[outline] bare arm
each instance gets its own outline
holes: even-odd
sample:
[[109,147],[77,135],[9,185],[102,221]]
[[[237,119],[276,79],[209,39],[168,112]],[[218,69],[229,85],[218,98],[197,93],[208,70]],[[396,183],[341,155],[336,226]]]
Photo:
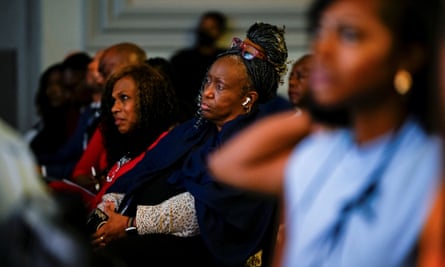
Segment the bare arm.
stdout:
[[309,115],[305,113],[301,113],[296,115],[295,111],[291,111],[269,116],[254,124],[249,127],[230,140],[218,150],[209,156],[209,166],[210,170],[215,177],[221,181],[229,184],[247,189],[276,194],[281,192],[283,173],[286,162],[289,154],[298,141],[299,141],[311,131],[311,121]]

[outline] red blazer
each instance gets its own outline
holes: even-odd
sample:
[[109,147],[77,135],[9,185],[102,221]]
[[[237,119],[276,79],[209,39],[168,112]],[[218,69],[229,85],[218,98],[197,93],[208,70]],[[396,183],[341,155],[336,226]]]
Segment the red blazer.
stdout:
[[103,144],[103,140],[101,132],[97,127],[80,159],[79,160],[76,165],[71,176],[73,178],[74,178],[80,175],[91,175],[91,167],[94,167],[96,169],[97,173],[101,173],[107,167],[106,152],[105,148]]
[[[101,201],[103,196],[111,185],[122,175],[130,170],[139,163],[139,161],[144,157],[145,152],[156,146],[157,144],[169,131],[165,131],[147,148],[147,150],[123,165],[117,170],[117,163],[115,163],[108,173],[109,177],[115,171],[113,181],[102,183],[100,191],[95,194],[80,186],[68,180],[54,181],[49,183],[49,187],[54,190],[60,192],[65,192],[79,194],[87,207],[88,211],[90,211],[95,208]],[[102,140],[102,136],[99,130],[97,128],[85,151],[77,165],[73,173],[73,178],[82,174],[91,175],[91,166],[94,166],[98,170],[103,171],[106,167],[106,155]]]

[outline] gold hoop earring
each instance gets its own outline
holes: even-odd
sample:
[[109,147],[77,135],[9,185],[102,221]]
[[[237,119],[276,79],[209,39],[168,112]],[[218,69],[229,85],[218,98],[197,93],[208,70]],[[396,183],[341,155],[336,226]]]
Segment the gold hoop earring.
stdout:
[[398,70],[394,78],[394,85],[395,89],[400,95],[404,95],[410,91],[412,84],[412,77],[410,73],[408,71],[404,70]]

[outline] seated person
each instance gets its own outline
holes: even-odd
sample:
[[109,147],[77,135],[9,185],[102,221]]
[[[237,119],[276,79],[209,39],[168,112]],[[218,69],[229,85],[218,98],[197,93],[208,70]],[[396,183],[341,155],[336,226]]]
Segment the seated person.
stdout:
[[292,68],[289,74],[288,81],[288,89],[287,91],[289,100],[296,109],[301,105],[304,105],[305,96],[306,96],[309,90],[309,78],[311,67],[312,67],[313,57],[311,54],[305,54],[299,58],[293,63]]
[[[100,103],[103,87],[100,83],[101,79],[97,72],[99,60],[102,53],[100,50],[89,63],[88,68],[85,74],[84,82],[76,81],[82,85],[78,87],[81,92],[79,98],[84,99],[91,98],[92,100],[88,105],[84,105],[79,116],[77,126],[70,138],[57,151],[50,153],[46,153],[37,155],[37,159],[42,168],[45,168],[45,175],[47,180],[56,179],[69,178],[76,164],[80,158],[93,134],[98,125],[100,112]],[[73,71],[78,76],[83,77],[81,71]],[[66,75],[67,77],[76,76],[76,75]]]
[[[100,87],[104,88],[106,80],[111,76],[111,74],[128,65],[140,64],[144,64],[147,59],[145,51],[139,46],[133,43],[125,42],[114,44],[101,51],[98,64],[98,69],[93,73],[98,79],[96,81]],[[96,130],[92,135],[91,139],[80,158],[77,162],[71,174],[71,180],[75,183],[95,193],[96,191],[96,181],[92,175],[92,169],[97,173],[102,173],[106,167],[106,157],[100,132],[96,126]]]
[[38,117],[38,121],[26,134],[25,138],[29,144],[32,152],[35,156],[43,154],[55,153],[69,138],[71,134],[70,130],[77,121],[69,121],[71,94],[68,89],[63,86],[62,78],[63,76],[63,65],[60,63],[55,63],[47,68],[40,76],[38,89],[35,95],[35,105]]
[[[46,189],[45,184],[40,178],[36,170],[34,156],[28,145],[21,137],[17,131],[0,119],[0,172],[1,176],[0,183],[0,237],[0,255],[2,266],[44,266],[48,267],[75,266],[83,266],[87,267],[98,266],[92,264],[90,243],[81,234],[84,226],[66,218],[64,212],[68,206],[53,199]],[[102,259],[109,266],[117,266],[109,259]]]
[[[200,95],[200,111],[198,116],[177,126],[151,150],[147,152],[141,162],[110,186],[98,207],[106,214],[107,222],[101,224],[93,235],[93,244],[99,247],[98,255],[111,254],[122,259],[129,266],[137,266],[139,261],[150,259],[150,264],[166,266],[188,265],[193,266],[242,266],[253,263],[253,258],[267,264],[274,242],[277,218],[277,200],[273,197],[252,194],[248,192],[224,186],[216,182],[207,170],[206,157],[241,129],[259,119],[272,113],[291,109],[291,105],[277,106],[273,110],[268,107],[269,102],[276,97],[279,84],[286,70],[287,50],[282,29],[266,23],[255,23],[250,27],[244,40],[234,38],[232,48],[220,55],[210,68],[205,78]],[[163,250],[175,256],[164,258]]]
[[216,58],[218,54],[222,53],[227,47],[221,48],[218,43],[227,31],[228,27],[228,18],[225,14],[218,11],[209,10],[205,12],[199,17],[193,33],[195,38],[194,42],[191,47],[185,47],[175,51],[170,59],[173,68],[177,75],[179,87],[177,87],[177,90],[183,117],[187,119],[194,117],[197,110],[197,98],[201,87],[201,83],[208,69]]
[[106,153],[106,160],[107,166],[105,172],[96,178],[101,180],[101,186],[98,194],[87,194],[78,186],[57,181],[49,183],[49,186],[58,191],[62,190],[80,192],[87,207],[92,205],[96,202],[95,198],[100,200],[103,193],[124,173],[131,169],[144,155],[146,151],[154,147],[161,138],[166,135],[171,126],[175,124],[176,105],[174,91],[166,77],[151,67],[143,64],[127,66],[111,76],[107,82],[101,104],[101,122],[99,126],[103,140]]
[[[100,130],[96,129],[85,151],[73,170],[72,177],[73,181],[81,186],[95,193],[100,186],[94,178],[98,172],[103,171],[106,167],[106,153],[103,144],[103,139]],[[146,60],[145,62],[167,76],[176,92],[176,77],[169,61],[161,57],[154,57]],[[178,122],[183,121],[184,117],[181,112],[178,112]]]

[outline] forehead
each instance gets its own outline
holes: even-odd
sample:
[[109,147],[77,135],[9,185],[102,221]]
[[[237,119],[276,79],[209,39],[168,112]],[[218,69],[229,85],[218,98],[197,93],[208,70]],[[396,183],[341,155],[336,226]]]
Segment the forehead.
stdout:
[[120,55],[112,50],[103,55],[100,59],[100,65],[104,67],[108,67],[113,66],[118,64],[120,60],[119,56]]
[[321,14],[321,19],[328,19],[332,16],[337,16],[339,15],[346,19],[359,19],[368,20],[370,19],[374,20],[381,21],[380,10],[381,6],[379,0],[335,0],[325,7]]
[[313,61],[312,57],[304,57],[295,62],[294,66],[293,64],[293,69],[301,68],[305,68],[310,67]]
[[[391,45],[395,39],[394,34],[388,25],[383,20],[379,1],[375,0],[337,0],[327,7],[322,14],[319,24],[319,31],[329,33],[327,32],[335,33],[339,36],[343,36],[349,29],[360,33],[361,40],[358,46],[352,46],[356,48],[366,44],[368,46],[376,48],[380,46]],[[313,40],[317,43],[317,37]]]
[[49,73],[48,78],[49,80],[56,79],[61,79],[62,77],[62,73],[64,73],[60,70],[53,70]]
[[99,70],[104,77],[104,78],[108,78],[112,74],[116,72],[120,69],[128,65],[128,63],[123,57],[122,59],[122,55],[116,52],[111,51],[103,55],[100,60],[99,66]]
[[229,55],[231,56],[224,56],[215,60],[210,69],[209,73],[214,76],[222,76],[226,78],[238,78],[243,79],[247,78],[246,68],[244,64],[239,56],[235,56]]
[[219,26],[218,22],[215,18],[210,16],[207,16],[201,19],[199,27],[202,28],[206,29],[219,28]]
[[116,81],[116,82],[113,87],[113,94],[123,91],[125,91],[131,93],[135,93],[137,88],[136,89],[136,84],[132,77],[128,76],[125,76]]

